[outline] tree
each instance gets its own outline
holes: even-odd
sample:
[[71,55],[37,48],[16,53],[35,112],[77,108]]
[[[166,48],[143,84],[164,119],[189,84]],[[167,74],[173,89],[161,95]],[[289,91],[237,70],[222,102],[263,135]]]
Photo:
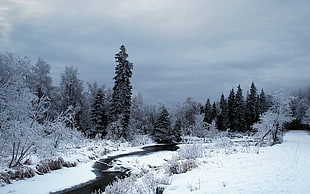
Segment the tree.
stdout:
[[143,97],[141,93],[138,93],[140,94],[134,96],[132,100],[131,107],[130,126],[131,133],[133,133],[132,135],[140,133],[142,134],[146,134],[146,131],[145,131],[148,126],[147,121],[147,117],[146,113],[147,113],[146,107],[143,101]]
[[127,139],[128,135],[126,131],[127,128],[129,123],[130,115],[131,100],[132,92],[132,88],[131,84],[130,79],[132,75],[133,64],[131,63],[127,60],[128,56],[124,45],[121,45],[119,53],[116,54],[115,57],[117,64],[115,70],[114,84],[112,98],[112,111],[111,109],[112,116],[112,120],[115,121],[119,119],[121,120],[121,124],[123,128],[123,132],[121,132],[121,136]]
[[94,124],[95,130],[93,135],[100,134],[103,136],[107,135],[106,134],[106,128],[108,124],[108,117],[106,113],[105,106],[105,99],[103,91],[100,89],[99,89],[96,96],[94,103],[92,104],[91,119]]
[[163,105],[161,108],[160,114],[155,124],[155,128],[152,135],[155,141],[161,143],[169,143],[179,141],[180,137],[180,132],[178,131],[173,131],[171,127],[170,116],[169,118],[169,113],[165,107]]
[[76,123],[79,128],[80,126],[81,115],[82,111],[84,98],[83,91],[83,83],[78,77],[78,70],[72,66],[66,66],[64,72],[61,76],[60,88],[61,92],[62,111],[66,111],[70,105],[71,106],[73,107],[73,111],[76,113],[75,118]]
[[258,102],[258,107],[259,105],[258,112],[259,110],[258,114],[260,115],[268,110],[268,105],[269,107],[268,102],[266,96],[263,89],[262,88],[260,95],[259,93]]
[[51,96],[51,92],[53,88],[52,83],[52,79],[50,75],[50,71],[51,67],[50,66],[46,61],[41,58],[38,58],[37,63],[31,68],[31,72],[28,77],[29,87],[34,94],[38,96],[38,98],[40,98],[44,96],[50,97]]
[[212,106],[211,118],[212,120],[213,121],[216,117],[218,113],[218,110],[217,103],[214,102]]
[[265,139],[267,136],[270,143],[272,145],[282,143],[283,139],[282,139],[284,131],[285,131],[285,123],[287,123],[293,120],[291,107],[290,106],[290,102],[292,97],[287,95],[283,90],[280,90],[273,93],[273,104],[268,111],[261,115],[260,120],[259,122],[254,124],[253,127],[257,129],[258,130],[257,135],[261,137],[261,141]]
[[216,118],[216,125],[218,130],[223,131],[227,129],[228,127],[228,114],[227,101],[224,96],[224,94],[222,94],[220,100],[220,111]]
[[211,100],[207,99],[204,110],[204,117],[203,121],[208,123],[211,124],[213,119],[212,110],[211,103],[210,105],[210,101]]
[[259,117],[259,106],[258,101],[257,90],[253,81],[250,88],[250,91],[248,95],[247,94],[246,105],[246,110],[245,114],[246,118],[247,128],[249,130],[252,124],[258,121]]
[[234,112],[235,106],[235,96],[234,89],[232,89],[229,94],[228,99],[228,121],[229,125],[228,125],[231,130],[234,130],[235,126],[235,121],[234,123],[235,115],[235,110]]
[[235,117],[233,121],[234,122],[234,126],[233,131],[244,132],[246,129],[245,112],[245,105],[243,96],[241,86],[240,88],[240,84],[237,89],[236,95],[235,98],[234,107],[234,111]]

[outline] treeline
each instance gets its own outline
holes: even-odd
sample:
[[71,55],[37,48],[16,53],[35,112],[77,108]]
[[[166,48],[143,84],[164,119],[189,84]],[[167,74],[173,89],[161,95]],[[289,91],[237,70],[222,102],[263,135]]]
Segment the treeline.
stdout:
[[255,85],[253,81],[250,87],[250,90],[246,92],[246,97],[243,96],[243,92],[240,85],[238,86],[236,92],[233,88],[226,99],[223,93],[218,102],[214,102],[212,106],[209,99],[207,99],[206,103],[201,112],[204,114],[204,119],[203,121],[209,124],[215,122],[217,129],[221,131],[224,131],[228,129],[232,132],[244,132],[252,130],[251,126],[259,120],[259,116],[266,111],[271,104],[271,97],[266,96],[262,88],[259,94]]
[[0,82],[1,94],[0,103],[1,113],[0,122],[1,132],[5,134],[5,129],[14,127],[13,122],[30,122],[30,127],[35,123],[44,125],[49,121],[54,121],[61,115],[71,118],[70,122],[66,122],[66,126],[77,130],[90,137],[97,136],[118,139],[131,139],[138,134],[149,135],[159,142],[170,142],[180,140],[180,135],[189,135],[204,136],[211,129],[216,129],[220,131],[243,132],[253,131],[252,125],[259,121],[260,116],[272,105],[272,97],[265,94],[262,88],[259,93],[253,81],[245,96],[239,84],[236,90],[232,89],[226,98],[223,93],[219,100],[212,103],[208,98],[204,104],[189,98],[172,109],[167,108],[163,105],[152,105],[144,103],[142,94],[132,95],[130,79],[134,65],[127,60],[128,56],[123,45],[120,50],[115,56],[116,62],[114,81],[114,86],[110,88],[106,87],[104,83],[98,84],[97,82],[84,84],[78,75],[78,69],[72,66],[66,66],[64,71],[61,75],[61,80],[59,86],[55,86],[50,75],[51,66],[44,59],[38,58],[37,62],[32,65],[30,60],[9,54],[0,54],[0,71],[1,77]]

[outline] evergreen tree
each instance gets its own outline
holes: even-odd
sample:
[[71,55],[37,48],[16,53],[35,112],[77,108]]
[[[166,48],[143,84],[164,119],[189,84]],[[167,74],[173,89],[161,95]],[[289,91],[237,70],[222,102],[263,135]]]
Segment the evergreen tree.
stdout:
[[106,128],[108,124],[108,118],[105,109],[105,105],[104,94],[102,90],[100,89],[99,89],[96,96],[95,100],[92,106],[91,117],[92,122],[94,123],[95,131],[94,130],[92,135],[95,135],[99,133],[104,136],[106,135]]
[[210,102],[210,101],[211,100],[207,99],[204,110],[204,117],[203,121],[208,123],[211,124],[212,122],[212,108]]
[[247,129],[250,129],[251,125],[259,120],[259,108],[258,101],[257,90],[253,81],[250,88],[250,91],[248,95],[247,94],[246,105],[246,111],[245,113],[247,125]]
[[173,131],[171,127],[170,119],[169,114],[166,108],[163,106],[161,109],[160,115],[159,116],[155,124],[155,128],[153,132],[153,137],[156,142],[163,143],[169,143],[177,141],[179,141],[180,136],[180,132]]
[[259,111],[258,114],[260,115],[267,111],[268,109],[268,104],[267,99],[265,95],[264,90],[262,89],[260,94],[258,98],[258,107],[259,105],[258,110]]
[[234,111],[235,117],[233,123],[234,121],[234,126],[233,131],[244,132],[246,129],[245,112],[245,104],[243,96],[241,86],[240,88],[240,84],[237,89],[236,96],[235,95]]
[[211,119],[211,123],[216,117],[218,113],[217,106],[218,105],[214,102],[212,106],[211,117],[212,121]]
[[218,130],[223,131],[227,129],[228,127],[228,112],[227,101],[224,96],[224,94],[221,95],[220,104],[220,113],[217,115],[216,120],[216,125]]
[[177,119],[174,126],[173,131],[174,132],[176,141],[180,141],[181,139],[182,124],[182,123],[181,119]]
[[235,93],[233,88],[230,92],[230,93],[228,97],[228,103],[227,101],[228,107],[227,109],[228,113],[228,127],[232,130],[236,129],[235,128],[235,121],[234,123],[235,115],[235,110],[234,112],[235,106]]
[[130,80],[130,79],[132,75],[133,64],[131,63],[127,60],[128,56],[124,45],[121,45],[119,53],[116,54],[115,57],[117,64],[115,70],[114,84],[112,98],[111,116],[113,121],[118,121],[116,120],[120,119],[123,129],[120,133],[123,138],[127,139],[128,137],[127,131],[126,131],[129,123],[130,115],[131,100],[132,92],[132,86]]

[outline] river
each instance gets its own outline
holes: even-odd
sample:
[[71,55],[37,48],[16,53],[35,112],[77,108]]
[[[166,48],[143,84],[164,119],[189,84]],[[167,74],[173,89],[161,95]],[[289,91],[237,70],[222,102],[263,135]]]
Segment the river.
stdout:
[[155,152],[164,151],[176,151],[179,147],[174,144],[162,144],[160,145],[149,146],[143,147],[141,151],[132,152],[109,157],[105,159],[101,159],[93,164],[93,171],[96,176],[96,178],[87,182],[59,191],[52,193],[57,194],[88,194],[100,189],[102,191],[104,191],[106,186],[112,183],[116,178],[120,178],[128,176],[130,173],[129,169],[124,168],[119,171],[112,170],[114,171],[108,171],[112,166],[112,162],[117,159],[130,156],[144,156]]

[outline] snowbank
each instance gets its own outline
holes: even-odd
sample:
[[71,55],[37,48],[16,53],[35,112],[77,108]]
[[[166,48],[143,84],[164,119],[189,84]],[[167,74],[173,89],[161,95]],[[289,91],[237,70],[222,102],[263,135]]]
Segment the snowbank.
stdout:
[[174,175],[171,185],[166,188],[164,193],[168,194],[173,193],[187,193],[191,192],[196,193],[310,193],[310,156],[309,152],[310,148],[310,136],[304,131],[290,131],[285,135],[283,144],[261,148],[260,154],[250,153],[239,153],[228,155],[222,154],[206,159],[204,164],[198,168],[184,174]]

